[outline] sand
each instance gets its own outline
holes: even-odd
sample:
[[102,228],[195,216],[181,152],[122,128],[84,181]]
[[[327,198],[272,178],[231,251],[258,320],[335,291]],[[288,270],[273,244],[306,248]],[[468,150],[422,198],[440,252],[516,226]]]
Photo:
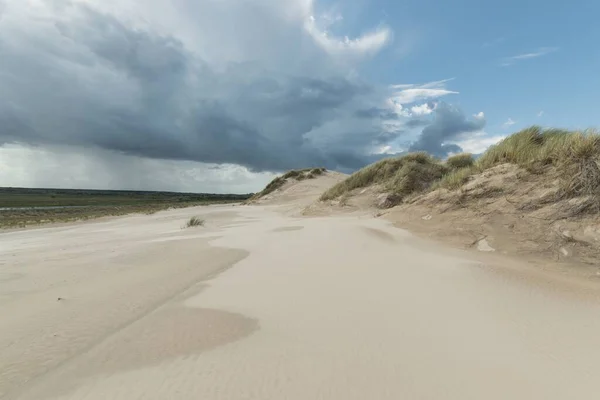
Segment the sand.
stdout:
[[[600,376],[600,304],[593,290],[585,291],[571,282],[531,278],[513,261],[492,253],[489,260],[416,237],[384,220],[361,214],[306,218],[284,214],[277,205],[260,206],[212,206],[0,234],[0,397],[8,399],[216,399],[541,399],[596,398]],[[187,219],[196,214],[207,220],[204,227],[181,229]]]

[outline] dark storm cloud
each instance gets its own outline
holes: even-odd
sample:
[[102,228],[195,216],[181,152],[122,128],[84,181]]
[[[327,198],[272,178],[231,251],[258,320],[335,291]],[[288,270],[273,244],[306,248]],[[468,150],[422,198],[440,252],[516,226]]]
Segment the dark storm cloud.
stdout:
[[[28,32],[18,31],[0,38],[0,53],[4,61],[0,66],[0,88],[3,94],[0,104],[0,143],[18,143],[96,147],[143,157],[245,165],[253,170],[280,170],[308,165],[323,165],[330,168],[357,168],[368,162],[368,147],[393,140],[397,135],[383,134],[373,121],[353,123],[355,111],[374,101],[375,89],[363,83],[337,77],[309,77],[270,73],[251,74],[253,65],[229,64],[225,72],[217,72],[191,53],[175,38],[129,27],[114,17],[85,6],[70,5],[71,12],[75,8],[76,18],[66,18],[44,27],[44,41]],[[337,119],[349,120],[356,133],[350,135],[327,127],[328,122]],[[396,118],[394,114],[374,116],[370,119]],[[315,132],[330,139],[323,142]]]
[[422,118],[411,118],[410,120],[406,121],[405,126],[408,128],[416,128],[429,125],[432,121]]
[[440,101],[435,110],[433,121],[423,129],[417,140],[410,147],[410,151],[426,151],[438,157],[444,157],[451,153],[461,152],[462,150],[459,145],[447,143],[456,139],[459,135],[478,131],[484,128],[486,121],[482,118],[476,118],[469,120],[459,108]]
[[[428,124],[413,148],[438,154],[451,150],[443,143],[458,134],[475,130],[480,123],[467,121],[459,111],[445,105],[438,106],[433,120],[410,118],[382,106],[389,95],[386,88],[377,88],[339,72],[337,63],[329,64],[322,51],[311,42],[302,41],[295,26],[281,36],[256,31],[257,20],[247,27],[238,26],[242,33],[256,33],[261,40],[271,40],[259,53],[265,57],[275,57],[273,63],[242,60],[213,62],[175,36],[132,25],[90,6],[59,0],[54,0],[47,8],[54,12],[53,17],[19,19],[6,12],[0,29],[0,144],[17,143],[30,145],[69,146],[105,150],[146,158],[243,165],[254,171],[276,171],[312,165],[351,171],[384,157],[371,152],[396,141],[410,130]],[[216,33],[211,41],[202,36],[202,44],[211,43],[219,60],[219,46],[229,43]],[[281,19],[270,16],[269,23],[278,29],[286,29]],[[302,48],[291,48],[281,37],[303,44]],[[233,42],[253,43],[253,37],[234,38]],[[305,58],[295,57],[302,51]],[[211,1],[203,7],[213,7]]]
[[[178,81],[183,76],[188,64],[188,57],[181,42],[172,37],[155,35],[142,31],[130,29],[112,16],[98,12],[89,7],[82,5],[79,8],[82,20],[86,23],[76,24],[70,24],[60,21],[55,23],[55,27],[64,38],[83,45],[100,60],[112,64],[115,68],[123,71],[144,83],[152,85],[158,82],[163,86],[165,81],[173,80]],[[169,86],[173,86],[172,82]]]
[[371,108],[359,110],[355,111],[355,116],[359,118],[371,119],[374,118],[379,118],[384,120],[389,119],[398,119],[400,116],[396,112],[386,109],[375,107],[371,107]]

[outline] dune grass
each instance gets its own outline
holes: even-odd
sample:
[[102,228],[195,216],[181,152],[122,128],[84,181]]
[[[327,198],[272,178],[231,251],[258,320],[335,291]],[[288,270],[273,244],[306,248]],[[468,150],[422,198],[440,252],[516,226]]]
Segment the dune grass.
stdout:
[[484,170],[499,164],[507,162],[521,166],[531,172],[538,173],[543,172],[544,167],[552,166],[556,168],[561,182],[561,193],[563,197],[570,197],[586,195],[600,196],[600,136],[597,131],[592,130],[580,131],[569,131],[558,129],[550,129],[544,130],[539,127],[533,126],[508,137],[496,145],[492,146],[476,163],[479,170]]
[[400,157],[381,160],[358,171],[345,180],[332,187],[321,196],[321,200],[329,200],[337,198],[356,189],[380,184],[382,190],[396,194],[401,198],[410,195],[440,188],[452,190],[458,189],[468,181],[471,176],[503,163],[515,164],[533,173],[542,174],[547,172],[551,169],[557,173],[560,183],[560,197],[593,196],[600,202],[600,135],[595,130],[579,131],[570,131],[559,129],[543,129],[537,126],[532,126],[510,136],[490,148],[476,161],[471,154],[460,154],[450,157],[444,162],[436,159],[425,153],[412,153]]
[[321,196],[321,200],[332,200],[355,189],[366,187],[375,184],[380,184],[388,191],[398,195],[398,199],[413,193],[427,189],[432,182],[441,179],[449,168],[436,159],[424,152],[417,152],[395,158],[385,159],[359,170],[348,178],[332,187]]
[[512,163],[528,169],[551,164],[557,166],[571,163],[577,159],[585,159],[598,158],[600,154],[600,137],[597,132],[590,130],[581,132],[556,129],[543,129],[537,126],[533,126],[511,135],[495,145],[490,147],[477,161],[477,166],[483,170],[502,163]]
[[436,182],[432,185],[432,189],[444,188],[450,190],[454,190],[458,189],[468,182],[469,178],[477,172],[477,170],[471,166],[472,167],[465,167],[453,170],[443,176],[440,180]]
[[307,179],[313,179],[323,174],[327,171],[325,168],[321,167],[319,168],[314,168],[312,169],[305,175]]
[[205,220],[197,216],[193,216],[186,222],[185,227],[188,228],[202,226],[204,226],[205,222]]
[[451,169],[456,170],[474,166],[475,161],[472,154],[468,153],[460,153],[462,154],[457,154],[450,157],[446,160],[446,165]]

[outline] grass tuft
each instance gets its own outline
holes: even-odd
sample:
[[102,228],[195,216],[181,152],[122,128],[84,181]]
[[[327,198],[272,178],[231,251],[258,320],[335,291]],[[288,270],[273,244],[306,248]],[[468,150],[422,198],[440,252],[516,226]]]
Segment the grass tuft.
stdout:
[[472,154],[468,153],[460,153],[462,154],[457,154],[450,157],[446,160],[446,164],[449,168],[454,169],[461,169],[473,166],[475,162]]
[[592,196],[597,197],[600,201],[600,136],[596,135],[578,133],[572,136],[560,150],[558,154],[557,166],[561,172],[561,192],[564,197],[587,196]]
[[200,218],[196,216],[193,216],[187,221],[185,227],[188,228],[193,227],[204,226],[205,222],[205,220]]
[[482,170],[487,169],[499,164],[506,163],[516,164],[526,168],[538,160],[539,151],[544,141],[541,128],[537,126],[533,126],[507,137],[497,144],[490,147],[477,161],[477,166]]
[[450,190],[456,190],[463,186],[476,171],[472,166],[470,167],[466,167],[454,170],[446,174],[437,182],[432,186],[432,189],[444,188]]
[[442,178],[447,171],[446,167],[442,164],[431,159],[426,162],[408,161],[402,167],[395,175],[391,181],[386,186],[387,190],[397,195],[399,200],[406,196],[416,193],[422,192],[426,190],[436,181]]

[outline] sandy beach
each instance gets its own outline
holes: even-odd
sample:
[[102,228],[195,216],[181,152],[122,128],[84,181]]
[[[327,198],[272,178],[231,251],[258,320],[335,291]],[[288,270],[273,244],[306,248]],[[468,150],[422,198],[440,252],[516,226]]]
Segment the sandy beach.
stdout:
[[600,119],[596,102],[600,89],[598,49],[600,2],[401,0],[0,0],[0,400],[600,400]]
[[[209,206],[62,226],[0,233],[0,397],[8,399],[368,399],[544,399],[593,398],[597,392],[600,326],[600,305],[595,296],[560,282],[536,282],[503,269],[501,257],[489,264],[467,252],[456,251],[416,237],[382,219],[358,215],[300,218],[281,213],[277,206]],[[196,214],[207,220],[204,227],[181,229],[188,218]]]

